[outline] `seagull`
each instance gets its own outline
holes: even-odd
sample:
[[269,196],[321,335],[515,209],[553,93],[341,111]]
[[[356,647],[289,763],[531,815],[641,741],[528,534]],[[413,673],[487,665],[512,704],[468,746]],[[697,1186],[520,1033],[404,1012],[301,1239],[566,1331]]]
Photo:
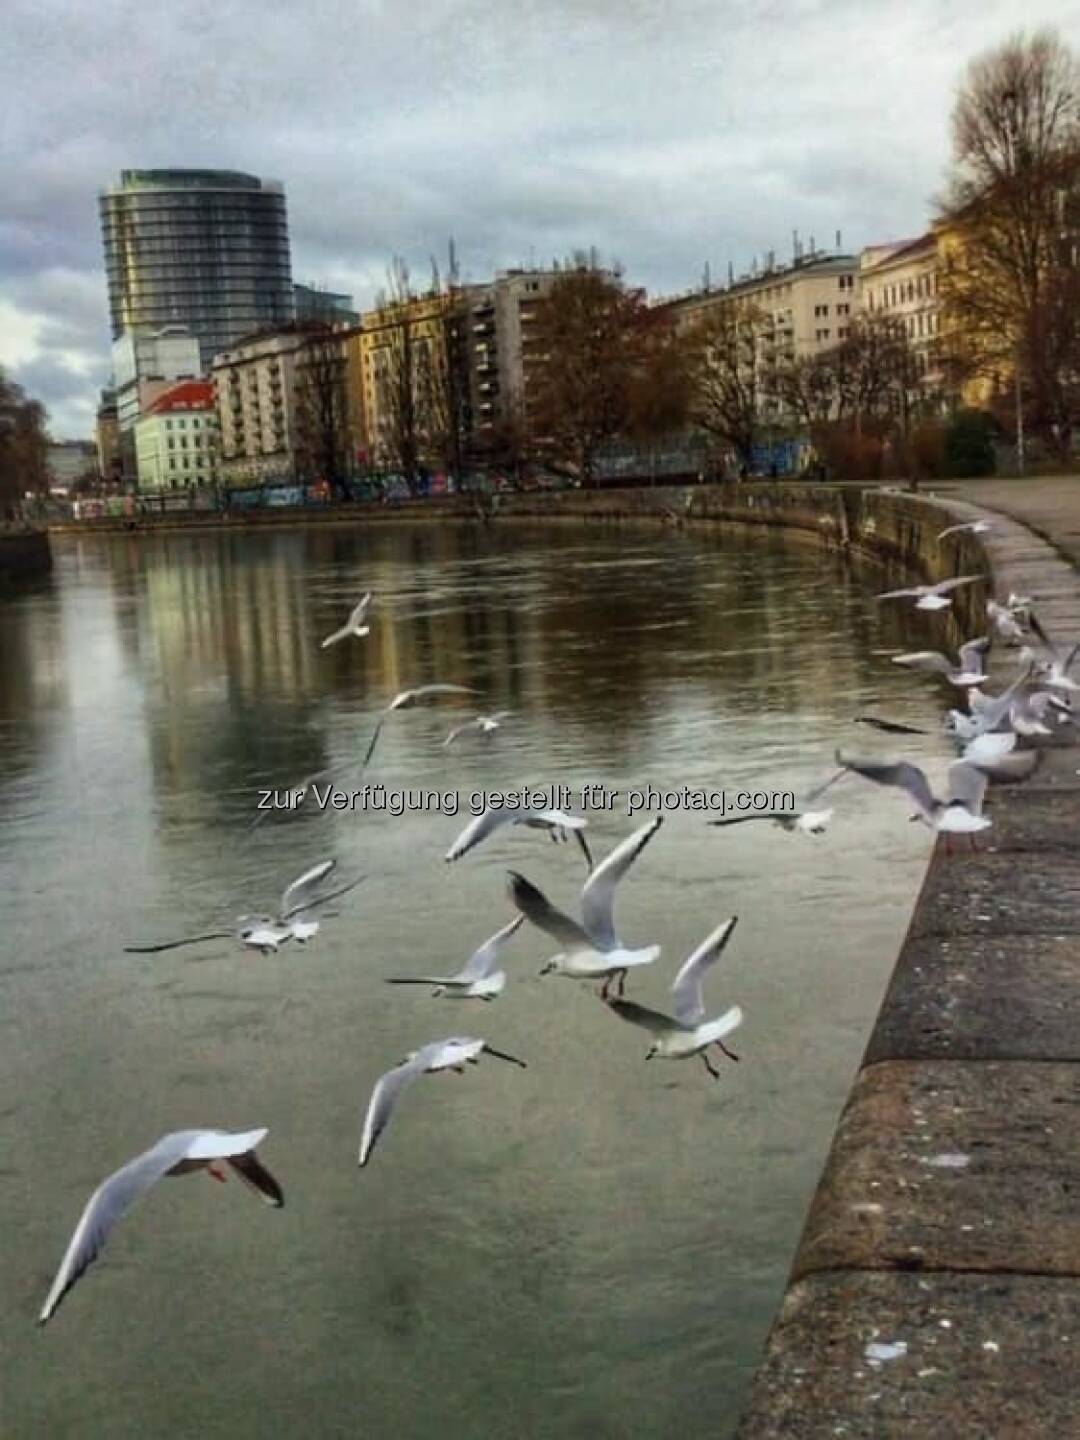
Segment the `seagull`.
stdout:
[[435,986],[433,996],[445,996],[453,998],[477,998],[491,1002],[503,990],[506,980],[505,972],[495,969],[500,948],[524,923],[524,915],[518,914],[514,919],[495,933],[477,949],[459,972],[451,977],[435,977],[431,976],[391,978],[386,983],[402,985],[425,984]]
[[845,756],[838,749],[835,759],[842,769],[854,772],[875,783],[904,789],[914,801],[918,810],[911,818],[919,820],[937,833],[944,833],[950,855],[952,834],[968,834],[974,850],[974,834],[989,827],[992,822],[981,814],[988,777],[980,769],[960,759],[948,766],[949,794],[945,801],[934,796],[924,771],[910,762]]
[[710,1061],[707,1051],[713,1044],[733,1062],[739,1059],[723,1043],[723,1038],[741,1024],[744,1015],[738,1006],[733,1006],[716,1019],[705,1021],[703,986],[705,973],[722,953],[737,923],[737,917],[732,917],[714,930],[681,967],[671,988],[674,1001],[674,1017],[620,998],[610,999],[607,1003],[619,1017],[649,1031],[656,1037],[645,1057],[646,1061],[655,1057],[679,1059],[700,1055],[709,1073],[716,1079],[721,1073]]
[[238,1133],[207,1129],[191,1129],[166,1134],[156,1144],[108,1177],[92,1194],[83,1211],[41,1311],[38,1324],[46,1324],[68,1292],[102,1250],[114,1225],[140,1196],[162,1178],[202,1169],[215,1179],[223,1182],[227,1177],[213,1162],[222,1160],[269,1204],[279,1208],[284,1205],[284,1195],[276,1180],[259,1161],[255,1149],[269,1133],[266,1128]]
[[621,842],[590,875],[582,891],[582,920],[580,924],[550,904],[546,897],[519,873],[511,871],[509,890],[513,902],[531,922],[564,947],[538,972],[542,975],[553,973],[581,979],[603,979],[602,998],[606,998],[612,981],[618,979],[620,994],[624,993],[627,969],[653,963],[660,955],[659,944],[633,950],[624,947],[615,934],[613,912],[615,887],[664,820],[659,815]]
[[945,655],[935,651],[912,652],[892,657],[893,663],[940,674],[946,677],[951,684],[968,688],[980,685],[987,680],[983,663],[983,658],[990,645],[989,637],[981,637],[959,646],[959,666],[954,665]]
[[321,648],[325,649],[350,636],[360,638],[370,633],[370,628],[362,623],[372,599],[372,592],[365,593],[350,614],[345,624],[322,641]]
[[1026,637],[1025,630],[1013,608],[1009,605],[1003,605],[991,598],[986,604],[986,615],[1002,640],[1008,645],[1018,645],[1023,643]]
[[1030,681],[1032,669],[1030,651],[1026,659],[1022,657],[1020,670],[1006,689],[996,696],[988,696],[977,688],[969,688],[968,697],[971,712],[968,716],[954,709],[949,711],[945,720],[945,729],[959,739],[970,740],[980,735],[995,731],[1009,723],[1010,709],[1022,689]]
[[936,537],[938,541],[950,535],[967,532],[973,534],[984,534],[993,531],[994,527],[990,521],[983,520],[954,524],[941,531]]
[[1029,616],[1030,627],[1040,642],[1040,650],[1031,652],[1035,662],[1034,673],[1042,685],[1072,691],[1080,690],[1080,685],[1069,676],[1068,672],[1080,652],[1080,643],[1066,649],[1051,640],[1033,612]]
[[514,712],[508,711],[497,711],[490,715],[479,715],[461,725],[454,728],[447,736],[443,743],[446,748],[459,736],[469,730],[475,730],[483,734],[489,734],[498,729],[501,721]]
[[363,1126],[358,1161],[360,1167],[366,1166],[376,1144],[389,1122],[398,1099],[404,1090],[423,1074],[449,1069],[464,1074],[464,1064],[477,1064],[483,1052],[526,1069],[525,1061],[493,1047],[483,1040],[464,1037],[453,1037],[431,1043],[410,1054],[398,1065],[381,1076],[372,1092]]
[[278,915],[242,915],[233,929],[207,933],[160,944],[125,946],[123,952],[137,954],[158,953],[193,944],[222,939],[237,939],[246,947],[260,950],[264,955],[276,950],[284,942],[291,939],[303,944],[318,932],[318,922],[310,919],[308,912],[317,906],[344,895],[361,883],[362,876],[330,892],[319,895],[313,893],[336,866],[336,860],[328,859],[316,864],[291,883],[282,894]]
[[588,822],[583,818],[570,815],[558,809],[540,809],[521,806],[488,807],[481,814],[473,819],[457,837],[443,858],[448,862],[455,861],[504,824],[520,824],[530,828],[547,830],[554,842],[566,841],[572,833],[583,853],[588,867],[592,871],[592,859],[590,850],[582,832]]
[[380,714],[363,761],[363,768],[369,763],[377,742],[383,724],[390,713],[417,705],[424,699],[452,694],[473,694],[477,693],[474,689],[454,684],[434,683],[401,691]]
[[777,812],[745,815],[707,821],[708,826],[724,827],[757,820],[768,820],[789,833],[797,832],[815,835],[823,833],[835,812],[830,808],[825,810],[797,812]]
[[938,610],[948,607],[952,602],[946,597],[949,592],[961,586],[982,580],[984,576],[962,576],[931,584],[927,584],[904,588],[882,593],[874,597],[880,600],[895,598],[916,598],[916,609],[927,610]]

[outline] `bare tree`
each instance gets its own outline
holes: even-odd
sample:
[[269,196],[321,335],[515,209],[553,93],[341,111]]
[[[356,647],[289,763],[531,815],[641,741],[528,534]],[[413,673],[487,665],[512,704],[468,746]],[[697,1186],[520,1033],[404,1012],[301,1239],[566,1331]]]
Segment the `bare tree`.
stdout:
[[7,378],[0,369],[0,518],[14,519],[21,507],[26,492],[45,492],[48,484],[46,461],[47,445],[44,408],[40,403],[27,398],[22,388]]
[[1048,334],[1046,289],[1049,282],[1061,293],[1061,270],[1075,267],[1075,195],[1080,172],[1080,67],[1072,53],[1052,31],[1040,31],[1029,39],[1021,33],[971,64],[953,109],[953,169],[942,211],[945,228],[946,257],[941,286],[947,363],[955,385],[979,375],[1000,383],[1020,365],[1026,383],[1035,390],[1035,413],[1048,416],[1056,407],[1044,390],[1061,390],[1052,368],[1052,348],[1037,350]]
[[532,443],[553,462],[567,464],[587,487],[594,482],[598,452],[628,428],[634,380],[643,362],[649,316],[642,294],[626,288],[618,272],[601,269],[593,252],[567,263],[536,308],[532,354],[540,367],[529,396],[529,424]]
[[432,327],[434,343],[432,347],[428,426],[431,449],[457,484],[461,482],[472,454],[472,415],[469,355],[469,317],[468,296],[461,284],[454,243],[450,240],[446,282],[441,280],[437,263],[432,260],[432,292],[440,299]]
[[755,306],[727,298],[710,308],[688,337],[689,357],[690,416],[697,426],[735,451],[741,465],[749,469],[753,459],[753,450],[761,430],[763,408],[766,397],[759,354],[765,330],[765,317]]
[[341,494],[347,473],[350,443],[346,389],[346,359],[342,337],[334,332],[331,325],[312,325],[312,333],[298,355],[296,401],[298,444],[297,457],[308,475],[325,481],[336,495]]
[[379,299],[379,308],[385,313],[387,322],[382,330],[382,342],[374,352],[375,384],[383,426],[381,443],[403,475],[411,492],[415,490],[418,476],[421,442],[418,397],[415,305],[416,295],[412,287],[408,265],[401,256],[394,256],[388,276],[389,290]]

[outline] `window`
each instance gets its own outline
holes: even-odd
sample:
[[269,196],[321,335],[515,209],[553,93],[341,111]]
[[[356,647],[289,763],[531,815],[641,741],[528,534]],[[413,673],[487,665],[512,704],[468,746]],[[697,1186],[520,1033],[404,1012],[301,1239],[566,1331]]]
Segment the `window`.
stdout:
[[829,309],[828,304],[819,304],[815,306],[814,311],[815,317],[827,317],[829,313]]
[[170,450],[174,449],[175,445],[175,441],[173,437],[169,436],[167,441],[168,449]]
[[172,420],[166,420],[166,429],[171,431],[172,427]]
[[836,309],[838,315],[848,315],[850,312],[850,303],[838,303]]
[[838,338],[843,339],[849,334],[849,327],[845,326],[839,326],[837,332]]
[[176,462],[175,457],[169,457],[169,468],[171,471],[176,469]]

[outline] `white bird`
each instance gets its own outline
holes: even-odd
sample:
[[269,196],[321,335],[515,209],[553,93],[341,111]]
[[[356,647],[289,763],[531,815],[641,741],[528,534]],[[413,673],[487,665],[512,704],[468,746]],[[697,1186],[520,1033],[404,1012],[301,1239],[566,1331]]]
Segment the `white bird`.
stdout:
[[949,535],[966,532],[974,534],[983,534],[991,532],[994,528],[993,524],[986,520],[977,520],[975,521],[955,524],[939,532],[937,538],[938,542]]
[[987,618],[994,627],[1001,639],[1008,645],[1018,645],[1023,643],[1026,637],[1026,632],[1016,613],[1011,607],[991,599],[987,601],[986,612]]
[[959,665],[954,665],[946,655],[933,651],[912,652],[892,657],[893,663],[911,668],[942,674],[951,684],[968,688],[980,685],[987,680],[983,659],[990,645],[989,637],[981,637],[959,646]]
[[946,731],[963,740],[971,740],[982,734],[988,734],[1008,725],[1011,707],[1031,678],[1032,665],[1030,658],[1024,659],[1022,651],[1021,669],[1003,692],[995,696],[987,695],[978,688],[969,688],[968,697],[971,712],[968,716],[954,709],[949,711],[945,720]]
[[483,734],[490,734],[499,728],[501,721],[514,713],[510,711],[498,711],[488,715],[479,715],[452,729],[443,742],[444,748],[449,746],[455,739],[467,731],[475,730]]
[[984,576],[961,576],[939,582],[935,584],[925,584],[882,593],[874,597],[880,600],[895,598],[916,598],[916,608],[923,610],[937,610],[948,607],[952,602],[946,597],[949,592],[961,586],[982,580]]
[[920,821],[936,832],[945,834],[947,847],[951,853],[951,834],[967,834],[974,850],[974,834],[991,826],[991,821],[981,814],[988,777],[982,770],[962,760],[955,761],[948,767],[949,791],[946,801],[935,797],[923,770],[910,762],[845,756],[838,749],[836,756],[838,765],[875,783],[902,789],[915,801],[916,814],[911,817]]
[[266,1202],[279,1208],[284,1204],[283,1192],[275,1179],[258,1160],[255,1149],[269,1133],[266,1128],[237,1133],[206,1129],[192,1129],[165,1134],[156,1144],[108,1177],[92,1194],[83,1211],[39,1316],[39,1325],[48,1321],[67,1293],[102,1250],[114,1225],[140,1196],[162,1178],[201,1169],[222,1182],[227,1177],[213,1162],[223,1159],[240,1178],[259,1193]]
[[613,907],[615,887],[664,820],[660,815],[622,841],[590,875],[582,891],[582,920],[581,924],[553,906],[539,890],[518,873],[510,871],[509,892],[514,903],[531,922],[563,947],[539,972],[542,976],[551,973],[581,979],[603,979],[602,997],[606,999],[611,983],[618,979],[620,994],[624,993],[627,969],[654,963],[661,953],[660,945],[628,950],[617,937],[614,926]]
[[592,870],[592,857],[583,833],[587,823],[584,818],[570,815],[558,809],[538,809],[520,806],[486,807],[480,815],[473,818],[451,845],[444,858],[448,863],[457,860],[504,824],[519,824],[529,828],[546,830],[554,842],[565,842],[572,834],[582,850],[589,869]]
[[620,998],[610,999],[607,1004],[619,1017],[649,1031],[656,1037],[645,1058],[685,1059],[699,1054],[713,1078],[719,1078],[721,1072],[711,1064],[707,1051],[713,1044],[731,1060],[739,1059],[723,1043],[723,1038],[741,1024],[744,1015],[738,1006],[733,1006],[717,1018],[706,1021],[703,988],[704,975],[723,951],[737,923],[737,917],[733,917],[715,929],[681,967],[671,988],[675,1013],[673,1017]]
[[350,614],[345,624],[322,641],[321,648],[325,649],[350,636],[360,638],[370,633],[370,628],[362,623],[372,598],[372,592],[365,593]]
[[816,835],[824,833],[834,813],[833,808],[823,810],[796,812],[776,812],[744,815],[707,821],[708,826],[724,827],[756,820],[767,820],[789,833],[802,833]]
[[361,883],[362,876],[330,892],[317,894],[318,888],[336,866],[336,860],[329,859],[320,862],[303,873],[284,890],[276,915],[252,914],[239,916],[235,928],[187,937],[174,941],[148,945],[124,946],[125,953],[159,953],[188,945],[220,939],[236,939],[246,947],[260,950],[264,954],[268,954],[290,939],[303,944],[317,933],[320,924],[310,918],[309,911],[347,893]]
[[442,683],[432,683],[400,692],[380,714],[378,719],[362,764],[365,768],[370,761],[386,717],[393,712],[415,706],[425,699],[442,697],[453,694],[476,694],[475,689],[454,684]]
[[445,996],[455,998],[476,998],[491,1002],[503,989],[506,982],[505,972],[496,969],[500,948],[524,924],[524,916],[519,914],[482,944],[472,955],[461,970],[452,976],[393,977],[387,983],[401,985],[421,984],[434,986],[433,996]]
[[1029,618],[1031,628],[1040,642],[1039,650],[1029,652],[1034,658],[1033,674],[1042,685],[1069,691],[1080,691],[1080,686],[1068,673],[1080,652],[1080,643],[1067,648],[1052,642],[1033,611]]
[[480,1053],[486,1053],[524,1068],[525,1062],[512,1055],[496,1049],[483,1040],[466,1037],[453,1037],[431,1043],[412,1053],[399,1064],[380,1077],[372,1091],[362,1130],[358,1162],[361,1167],[366,1165],[376,1144],[389,1122],[398,1099],[404,1090],[422,1075],[448,1069],[464,1074],[465,1063],[478,1064]]

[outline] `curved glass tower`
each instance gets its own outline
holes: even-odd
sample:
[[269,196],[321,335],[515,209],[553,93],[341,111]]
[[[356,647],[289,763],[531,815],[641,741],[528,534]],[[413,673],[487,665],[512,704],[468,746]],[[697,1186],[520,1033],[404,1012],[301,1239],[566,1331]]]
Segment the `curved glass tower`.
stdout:
[[122,170],[119,183],[99,196],[113,338],[125,331],[157,330],[170,325],[185,325],[199,341],[203,373],[208,373],[212,356],[250,333],[290,321],[295,313],[284,189],[281,184],[230,170]]

